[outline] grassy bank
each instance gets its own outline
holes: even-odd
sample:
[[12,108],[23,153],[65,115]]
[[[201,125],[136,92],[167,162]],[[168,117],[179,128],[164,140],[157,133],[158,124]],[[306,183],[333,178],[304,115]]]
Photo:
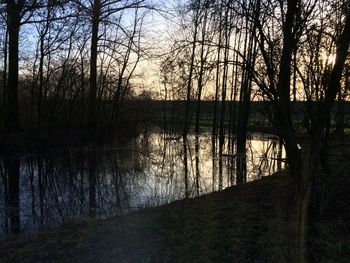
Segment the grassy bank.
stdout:
[[[147,209],[118,218],[101,221],[87,220],[83,222],[69,224],[59,231],[43,232],[33,235],[21,236],[0,244],[0,262],[292,262],[298,252],[294,242],[294,195],[292,179],[285,175],[276,175],[258,181],[235,187],[194,199],[180,201],[160,207]],[[330,216],[310,223],[311,236],[309,246],[311,262],[350,262],[350,230],[348,224],[350,216],[349,180],[339,181],[337,192],[338,196],[332,202]]]

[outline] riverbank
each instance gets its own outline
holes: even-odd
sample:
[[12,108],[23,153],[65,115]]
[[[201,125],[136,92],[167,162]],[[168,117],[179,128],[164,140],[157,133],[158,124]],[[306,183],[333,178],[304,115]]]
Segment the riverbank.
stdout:
[[[118,218],[102,221],[86,220],[82,222],[69,224],[59,231],[42,232],[16,238],[0,244],[0,262],[291,262],[298,252],[294,243],[294,193],[293,180],[285,174],[279,174],[240,186],[230,187],[221,192],[217,192],[193,199],[179,201],[156,208],[151,208],[129,214]],[[350,210],[349,178],[343,177],[338,180],[335,198],[331,200],[331,212],[324,218],[310,223],[311,238],[309,244],[311,262],[350,262],[350,229],[348,223],[350,219]]]

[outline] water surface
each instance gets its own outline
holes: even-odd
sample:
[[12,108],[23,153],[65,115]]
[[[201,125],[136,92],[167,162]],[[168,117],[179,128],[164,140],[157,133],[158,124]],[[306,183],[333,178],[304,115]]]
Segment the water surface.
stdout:
[[[105,218],[116,216],[141,208],[160,205],[184,198],[188,198],[220,190],[235,184],[236,158],[231,140],[227,137],[221,151],[219,140],[205,133],[199,136],[189,135],[186,141],[182,137],[156,132],[151,132],[112,146],[96,147],[82,147],[55,149],[38,154],[11,156],[0,160],[0,237],[5,238],[12,233],[36,231],[37,229],[57,227],[67,222],[84,217]],[[252,181],[271,174],[283,168],[284,164],[281,160],[286,156],[275,137],[260,135],[252,135],[247,144],[247,180]]]

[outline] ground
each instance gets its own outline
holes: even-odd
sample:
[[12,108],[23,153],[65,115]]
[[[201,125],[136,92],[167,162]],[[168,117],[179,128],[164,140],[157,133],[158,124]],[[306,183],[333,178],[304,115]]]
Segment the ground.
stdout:
[[[22,236],[0,244],[0,262],[293,262],[299,252],[294,242],[295,233],[294,188],[293,180],[283,172],[282,173],[240,186],[236,186],[198,198],[180,201],[160,207],[147,209],[129,214],[122,217],[100,221],[89,220],[69,224],[59,231],[43,232],[34,235]],[[331,210],[323,218],[310,222],[309,262],[350,262],[350,231],[348,223],[350,219],[350,180],[344,175],[337,185],[336,197],[331,200]]]

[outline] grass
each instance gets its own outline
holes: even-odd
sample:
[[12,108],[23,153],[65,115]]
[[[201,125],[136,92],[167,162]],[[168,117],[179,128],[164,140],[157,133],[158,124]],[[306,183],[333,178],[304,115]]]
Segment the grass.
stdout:
[[[87,220],[69,224],[59,231],[49,231],[18,237],[0,244],[0,262],[292,262],[298,252],[294,242],[294,213],[293,205],[294,195],[292,179],[285,175],[276,175],[254,182],[231,188],[194,199],[178,201],[158,208],[151,208],[129,214],[122,217],[101,221]],[[345,228],[348,216],[339,211],[333,217],[313,222],[310,227],[312,235],[309,247],[314,262],[349,262],[350,256],[349,228]]]

